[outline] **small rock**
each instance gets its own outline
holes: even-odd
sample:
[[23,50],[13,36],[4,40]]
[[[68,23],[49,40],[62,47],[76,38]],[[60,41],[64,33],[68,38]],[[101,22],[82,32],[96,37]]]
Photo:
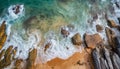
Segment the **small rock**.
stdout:
[[75,45],[81,45],[82,42],[81,37],[79,33],[75,34],[72,38],[72,43]]
[[6,55],[10,54],[12,52],[13,46],[9,46],[6,51],[5,54]]
[[10,65],[12,61],[12,57],[13,57],[11,53],[12,51],[13,46],[9,46],[9,47],[5,52],[4,57],[5,58],[1,60],[0,63],[0,68],[5,68],[5,67]]
[[20,6],[19,5],[15,5],[17,6],[12,9],[15,10],[14,13],[17,14],[20,12]]
[[96,13],[93,17],[93,20],[97,20],[98,19],[98,15]]
[[46,51],[51,45],[51,43],[47,43],[45,46],[44,52],[46,52]]
[[[15,47],[12,52],[14,54],[12,55],[15,56],[17,51],[17,47]],[[14,57],[12,58],[15,59]]]
[[100,25],[96,25],[96,28],[97,32],[101,32],[103,29],[104,28]]
[[69,31],[65,30],[66,29],[61,28],[61,33],[64,37],[68,37],[69,33],[70,35]]

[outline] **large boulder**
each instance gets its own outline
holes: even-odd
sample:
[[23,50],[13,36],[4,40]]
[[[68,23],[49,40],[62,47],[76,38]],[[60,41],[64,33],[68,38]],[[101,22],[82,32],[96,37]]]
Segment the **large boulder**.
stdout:
[[91,35],[90,35],[86,33],[85,35],[84,33],[84,39],[86,46],[90,48],[94,48],[98,45],[102,44],[103,40],[102,39],[98,33]]
[[81,45],[82,42],[81,37],[79,33],[76,33],[72,38],[72,43],[75,45]]

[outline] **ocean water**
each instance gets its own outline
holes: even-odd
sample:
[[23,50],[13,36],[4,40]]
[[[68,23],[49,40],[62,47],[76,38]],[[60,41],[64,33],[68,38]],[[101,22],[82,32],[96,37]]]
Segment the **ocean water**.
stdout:
[[[107,25],[105,18],[106,13],[109,17],[111,19],[115,20],[116,23],[118,23],[118,20],[116,20],[116,17],[119,17],[119,9],[114,6],[113,2],[115,2],[115,0],[0,0],[0,22],[3,22],[1,21],[6,20],[6,24],[7,26],[6,30],[7,36],[7,40],[5,44],[4,45],[3,49],[7,49],[10,45],[14,45],[12,46],[17,47],[17,53],[15,56],[15,58],[19,58],[26,59],[28,58],[28,53],[34,48],[36,48],[38,50],[37,59],[38,62],[44,62],[42,63],[49,61],[54,58],[58,57],[62,59],[66,59],[76,52],[78,52],[82,51],[83,45],[82,45],[78,48],[72,44],[71,39],[72,36],[77,33],[81,33],[80,34],[83,39],[83,34],[86,33],[92,34],[97,33],[95,26],[98,24],[102,25],[105,28]],[[18,16],[11,14],[9,7],[16,5],[17,4],[18,4],[22,5],[22,9],[20,14]],[[60,30],[62,27],[66,29],[70,32],[70,35],[66,38],[65,38],[61,35]],[[105,31],[99,33],[103,39],[107,40],[106,39]],[[44,53],[45,46],[47,43],[51,43],[51,45]],[[72,27],[68,28],[68,25]],[[114,18],[113,16],[114,14]]]

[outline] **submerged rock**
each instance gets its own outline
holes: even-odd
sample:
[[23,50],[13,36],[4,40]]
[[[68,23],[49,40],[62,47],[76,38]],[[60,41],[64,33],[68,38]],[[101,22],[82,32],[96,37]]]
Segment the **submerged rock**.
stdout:
[[79,33],[76,33],[72,38],[72,43],[75,45],[81,45],[82,43],[81,37]]

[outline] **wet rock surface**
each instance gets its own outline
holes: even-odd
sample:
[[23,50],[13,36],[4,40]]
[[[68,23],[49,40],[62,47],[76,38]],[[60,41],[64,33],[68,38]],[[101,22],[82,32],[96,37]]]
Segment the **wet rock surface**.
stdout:
[[120,61],[119,63],[120,59],[120,50],[119,49],[120,45],[119,40],[119,36],[116,36],[115,31],[114,32],[112,28],[115,28],[119,25],[116,25],[116,23],[114,21],[110,20],[108,22],[108,26],[111,28],[106,27],[105,30],[106,35],[108,43],[107,47],[106,45],[105,47],[103,42],[100,46],[97,46],[92,52],[92,54],[94,62],[95,69],[120,69]]
[[5,32],[6,27],[5,22],[4,20],[0,27],[0,48],[1,50],[6,40],[7,36]]
[[47,43],[45,46],[44,52],[46,52],[46,51],[51,45],[51,43]]
[[22,69],[22,65],[21,67],[23,60],[21,59],[17,59],[14,64],[15,65],[14,69]]
[[120,58],[117,53],[108,48],[104,47],[106,46],[100,46],[102,47],[98,47],[92,51],[94,52],[92,53],[95,65],[95,69],[119,69],[120,68],[119,64],[120,66],[120,62],[117,61],[120,61]]
[[107,20],[107,23],[109,27],[114,28],[117,26],[116,23],[112,20]]
[[61,33],[63,36],[64,37],[68,37],[69,33],[70,35],[69,31],[65,30],[67,29],[61,28]]
[[37,55],[37,49],[33,49],[30,53],[29,51],[29,54],[27,62],[27,69],[34,69],[35,67],[35,62]]
[[9,48],[5,51],[4,56],[4,57],[5,58],[1,59],[0,64],[0,68],[3,68],[10,65],[13,59],[12,60],[13,57],[11,53],[12,51],[13,46],[9,46]]
[[106,29],[105,29],[108,42],[111,47],[115,49],[116,48],[116,44],[115,41],[116,43],[115,36],[115,32],[111,30],[111,29],[106,27]]
[[97,32],[102,32],[103,28],[101,25],[96,25],[96,28]]
[[95,48],[96,46],[101,44],[103,41],[100,35],[98,34],[96,34],[90,35],[86,33],[85,35],[84,33],[84,38],[86,46],[91,48]]
[[76,45],[81,45],[82,41],[81,39],[81,35],[78,33],[77,33],[71,38],[73,39],[71,39],[73,44]]

